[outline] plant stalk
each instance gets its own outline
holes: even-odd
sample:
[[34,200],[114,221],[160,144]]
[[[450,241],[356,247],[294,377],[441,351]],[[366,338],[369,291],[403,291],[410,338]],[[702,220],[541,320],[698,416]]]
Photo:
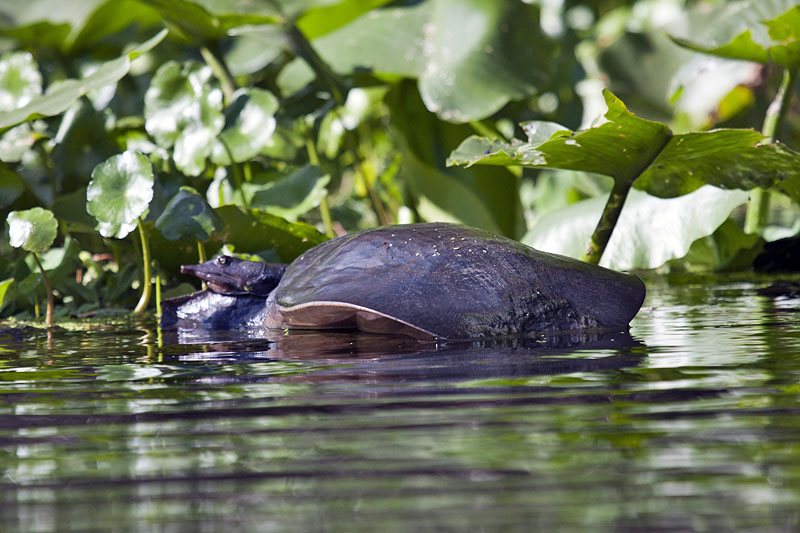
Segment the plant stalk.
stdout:
[[625,201],[634,181],[632,180],[615,180],[611,193],[602,213],[601,217],[591,237],[584,254],[580,259],[592,264],[598,264],[609,241],[623,208]]
[[[770,143],[775,142],[789,110],[791,99],[800,69],[784,69],[781,85],[770,105],[765,116],[762,128],[762,134],[767,137]],[[761,234],[768,221],[770,198],[771,194],[768,190],[757,188],[751,191],[745,219],[744,232],[750,234]]]
[[47,301],[46,322],[47,328],[53,327],[54,317],[54,297],[51,283],[42,265],[38,256],[35,252],[32,252],[35,261],[41,273],[43,281],[45,285],[47,293]]
[[215,76],[220,82],[224,97],[225,105],[232,103],[233,95],[236,89],[236,84],[225,63],[212,52],[206,45],[200,47],[201,54],[204,60],[211,68]]
[[[206,262],[206,255],[204,246],[202,242],[198,240],[197,242],[198,256],[198,263],[202,263]],[[207,283],[202,280],[201,285],[202,290],[207,290]]]
[[142,251],[143,266],[142,293],[139,301],[133,312],[135,314],[142,314],[148,306],[151,295],[151,261],[148,240],[142,223],[141,216],[137,220],[137,228],[138,226],[141,241]]

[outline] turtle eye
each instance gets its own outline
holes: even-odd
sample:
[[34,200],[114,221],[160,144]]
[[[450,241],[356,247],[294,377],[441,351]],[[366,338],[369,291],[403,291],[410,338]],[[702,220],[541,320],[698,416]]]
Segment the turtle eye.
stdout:
[[219,256],[216,260],[216,264],[220,265],[221,266],[227,265],[229,262],[229,258],[226,256]]

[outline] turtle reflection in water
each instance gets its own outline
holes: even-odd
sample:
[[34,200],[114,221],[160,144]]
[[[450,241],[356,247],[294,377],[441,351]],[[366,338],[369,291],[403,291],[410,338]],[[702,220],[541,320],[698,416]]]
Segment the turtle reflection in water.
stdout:
[[477,229],[452,224],[432,223],[380,227],[339,237],[308,250],[289,265],[251,262],[222,256],[202,264],[182,267],[182,271],[206,280],[209,290],[164,302],[164,325],[192,323],[200,326],[223,329],[262,325],[271,328],[298,329],[356,329],[368,332],[409,335],[421,339],[463,339],[597,328],[625,329],[644,301],[645,287],[639,278],[562,256],[541,252],[512,240]]

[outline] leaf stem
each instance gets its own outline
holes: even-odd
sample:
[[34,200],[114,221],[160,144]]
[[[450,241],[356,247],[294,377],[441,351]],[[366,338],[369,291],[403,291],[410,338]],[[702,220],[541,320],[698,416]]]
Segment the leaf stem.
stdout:
[[[770,105],[765,116],[762,128],[762,134],[768,138],[770,143],[775,142],[788,112],[800,68],[793,69],[784,69],[781,85]],[[770,198],[771,194],[768,190],[757,188],[750,191],[750,198],[747,209],[744,228],[745,233],[754,234],[761,234],[768,221]]]
[[307,38],[294,22],[287,22],[285,26],[288,37],[296,55],[305,60],[312,69],[322,80],[327,85],[336,104],[343,107],[345,101],[346,89],[340,79],[317,53]]
[[612,233],[616,225],[628,194],[634,181],[628,180],[615,180],[611,193],[602,213],[601,217],[592,235],[586,251],[580,259],[593,264],[598,264],[609,241]]
[[42,276],[43,281],[45,285],[47,293],[47,300],[46,323],[47,327],[49,328],[53,326],[54,318],[54,297],[51,283],[41,263],[37,253],[31,252]]
[[[198,240],[197,242],[198,256],[198,263],[202,263],[206,262],[206,255],[204,246],[202,242]],[[207,285],[205,281],[201,281],[201,286],[202,290],[207,290]]]
[[[325,228],[325,232],[328,237],[332,238],[336,236],[333,226],[332,218],[328,198],[328,193],[321,199],[319,207],[322,220]],[[320,168],[320,161],[319,156],[311,136],[311,132],[309,128],[305,128],[305,145],[309,161],[313,165]]]
[[217,57],[206,45],[200,46],[200,52],[204,60],[211,68],[215,76],[220,82],[226,105],[230,104],[233,98],[233,94],[236,89],[236,84],[230,72],[222,59]]
[[161,284],[160,269],[157,268],[156,271],[155,289],[156,303],[156,314],[159,318],[162,316],[161,297]]
[[151,294],[151,261],[148,241],[140,216],[137,221],[141,242],[142,250],[143,268],[142,293],[139,301],[133,312],[135,314],[140,314],[144,312],[148,306]]

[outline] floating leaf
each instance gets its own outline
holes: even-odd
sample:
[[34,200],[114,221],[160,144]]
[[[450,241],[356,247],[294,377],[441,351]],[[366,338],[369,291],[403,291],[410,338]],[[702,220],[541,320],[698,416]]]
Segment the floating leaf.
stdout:
[[92,90],[101,88],[117,82],[128,73],[132,60],[156,46],[165,37],[167,32],[163,30],[147,41],[129,51],[118,58],[104,63],[90,75],[80,80],[70,79],[61,83],[55,88],[47,91],[44,95],[35,98],[23,107],[10,111],[0,113],[0,130],[6,129],[28,120],[60,114],[68,108],[80,97]]
[[9,111],[26,105],[33,99],[42,94],[42,77],[33,56],[27,52],[10,52],[0,56],[0,111]]
[[213,232],[220,230],[223,226],[223,221],[194,189],[185,186],[180,188],[176,195],[171,199],[155,223],[155,227],[169,240],[207,240]]
[[226,109],[227,125],[214,143],[211,158],[213,162],[223,165],[230,165],[232,156],[234,162],[241,162],[249,160],[258,154],[268,145],[276,126],[275,114],[279,107],[278,100],[271,92],[256,88],[250,89],[238,89],[233,96],[233,101]]
[[349,24],[314,41],[314,46],[328,63],[338,72],[369,71],[415,78],[427,109],[452,122],[464,122],[485,117],[495,112],[510,101],[533,94],[547,79],[555,48],[539,29],[538,7],[521,2],[487,2],[483,0],[433,0],[372,11]]
[[318,206],[327,193],[326,186],[331,178],[315,166],[308,165],[281,179],[261,185],[248,183],[243,185],[243,191],[250,207],[257,208],[294,222],[301,215]]
[[25,188],[24,183],[20,177],[15,173],[7,168],[4,164],[0,163],[0,210],[9,206],[23,193]]
[[686,39],[672,38],[679,44],[693,50],[727,58],[746,60],[761,63],[774,62],[786,68],[793,69],[800,67],[800,8],[794,0],[760,0],[741,3],[715,22],[713,31],[705,42],[697,43]]
[[617,181],[638,179],[635,186],[657,196],[670,197],[690,192],[705,184],[732,189],[768,188],[798,174],[800,167],[800,155],[780,144],[758,144],[766,138],[753,130],[731,129],[673,135],[666,125],[641,119],[628,112],[623,103],[606,90],[604,94],[609,109],[605,116],[608,122],[578,133],[560,130],[551,124],[531,123],[527,127],[543,127],[548,131],[555,131],[549,139],[542,143],[515,141],[510,143],[477,137],[468,138],[450,156],[447,164],[488,164],[567,169],[592,172],[611,176]]
[[161,147],[168,148],[174,145],[173,157],[176,165],[181,171],[190,176],[199,175],[205,167],[205,160],[211,153],[215,138],[221,132],[225,122],[222,112],[223,96],[222,90],[213,85],[213,74],[211,68],[196,62],[179,63],[174,61],[169,61],[161,66],[156,73],[145,95],[145,128]]
[[98,229],[103,236],[108,237],[124,238],[135,228],[137,218],[144,213],[153,197],[154,176],[150,163],[144,155],[129,150],[113,157],[95,167],[92,173],[92,180],[87,187],[87,210],[98,222]]
[[[690,194],[672,199],[660,199],[636,190],[631,191],[612,235],[600,262],[604,266],[620,270],[657,268],[670,259],[684,257],[695,240],[711,234],[727,219],[733,209],[747,201],[748,193],[744,191],[724,191],[707,185]],[[585,200],[542,216],[522,241],[543,251],[576,257],[580,257],[605,205],[606,195]]]
[[37,253],[42,253],[48,250],[56,238],[58,224],[51,211],[42,208],[37,207],[23,211],[13,211],[8,214],[7,219],[9,230],[10,244],[16,248],[22,248],[27,251]]

